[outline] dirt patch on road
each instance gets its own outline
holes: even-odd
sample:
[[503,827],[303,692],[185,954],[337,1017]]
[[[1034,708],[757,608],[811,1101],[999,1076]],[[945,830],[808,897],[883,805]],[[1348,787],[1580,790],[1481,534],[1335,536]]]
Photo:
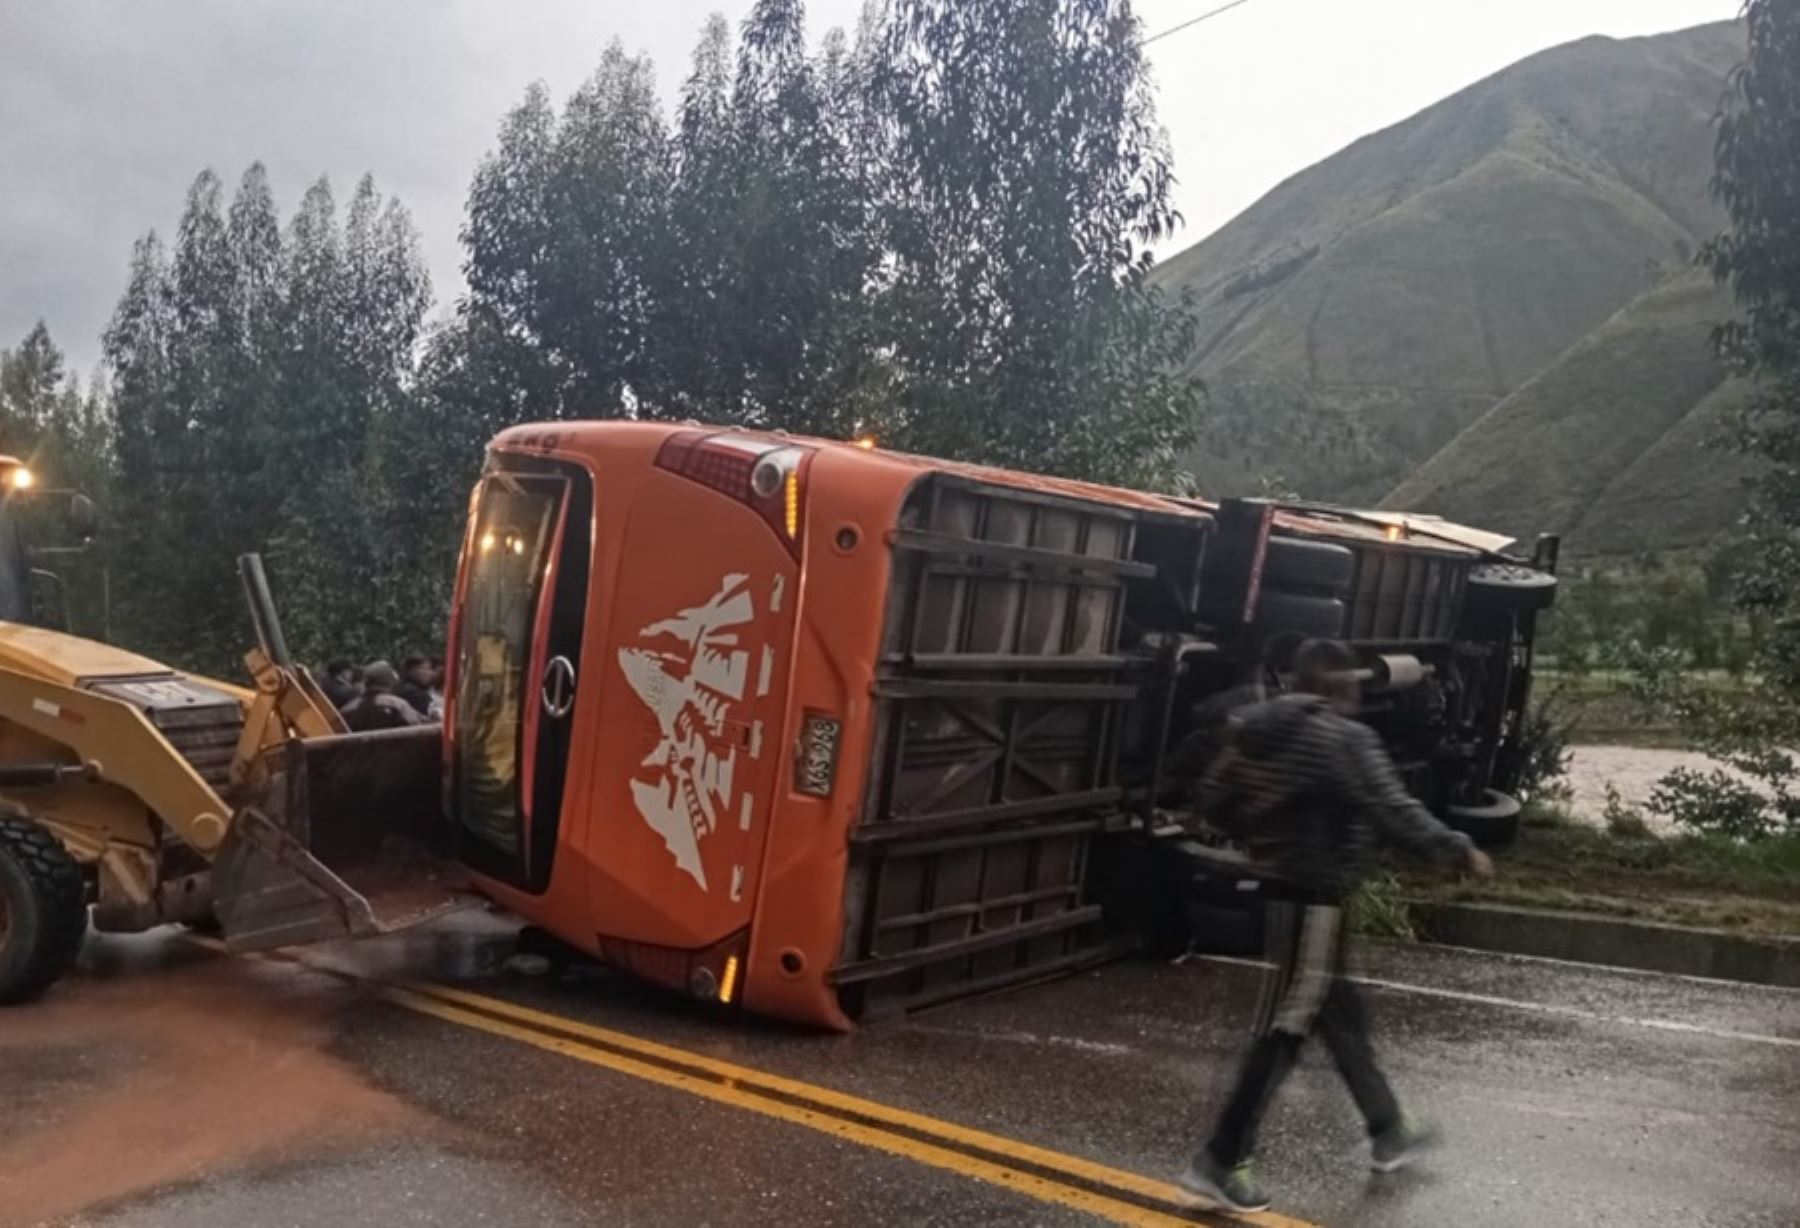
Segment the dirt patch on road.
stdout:
[[66,1223],[78,1213],[139,1194],[200,1179],[220,1169],[267,1163],[352,1146],[379,1134],[430,1129],[429,1119],[360,1078],[354,1069],[328,1052],[339,1019],[358,991],[318,977],[242,960],[209,961],[165,970],[136,970],[115,980],[80,976],[59,986],[40,1004],[7,1011],[0,1033],[0,1071],[47,1071],[45,1079],[18,1079],[31,1092],[0,1107],[0,1225]]

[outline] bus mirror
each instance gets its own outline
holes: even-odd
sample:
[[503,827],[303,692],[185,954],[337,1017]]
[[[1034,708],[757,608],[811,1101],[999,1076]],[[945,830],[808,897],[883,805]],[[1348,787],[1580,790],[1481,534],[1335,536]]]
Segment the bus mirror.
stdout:
[[1532,560],[1533,566],[1540,570],[1553,575],[1556,573],[1560,555],[1560,534],[1542,534],[1536,540]]
[[90,541],[99,532],[99,516],[97,508],[92,499],[84,494],[76,493],[71,496],[69,511],[69,526],[76,538],[83,543]]

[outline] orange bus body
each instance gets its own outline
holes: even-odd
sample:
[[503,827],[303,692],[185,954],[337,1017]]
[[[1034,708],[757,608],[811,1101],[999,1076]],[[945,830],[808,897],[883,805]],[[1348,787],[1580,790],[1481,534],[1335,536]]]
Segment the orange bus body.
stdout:
[[1532,613],[1480,570],[1497,553],[1436,522],[1412,528],[1330,509],[1210,504],[773,434],[666,424],[611,422],[522,425],[497,437],[471,507],[452,615],[446,710],[447,809],[461,858],[492,898],[597,959],[701,998],[827,1028],[1093,963],[1143,937],[1144,849],[1153,840],[1164,753],[1202,697],[1261,674],[1276,633],[1345,634],[1363,650],[1377,681],[1368,719],[1393,743],[1427,747],[1415,788],[1435,805],[1502,786],[1529,680]]
[[[492,443],[485,489],[518,464],[585,476],[592,483],[590,577],[582,604],[580,672],[574,684],[560,815],[534,814],[527,795],[519,817],[523,844],[531,828],[557,823],[547,862],[502,874],[469,857],[486,894],[596,958],[704,996],[726,997],[752,1011],[835,1028],[851,1026],[829,974],[843,952],[848,842],[869,782],[873,730],[871,693],[887,610],[893,533],[909,490],[928,472],[945,472],[1064,498],[1139,503],[1171,515],[1169,502],[1133,492],[933,461],[828,441],[611,421],[520,426]],[[670,442],[698,436],[744,442],[748,450],[801,449],[797,540],[744,501],[657,463]],[[464,645],[473,559],[510,547],[483,518],[481,490],[474,499],[454,608],[446,690],[453,822],[459,818],[459,761],[469,741],[473,645]],[[541,691],[520,722],[521,789],[529,796],[549,704],[538,684],[551,665],[540,637],[548,600],[538,601],[520,675]],[[796,776],[802,726],[811,714],[837,724],[835,768],[826,797],[800,791]],[[549,554],[573,535],[560,523],[547,538]],[[671,815],[688,822],[693,838],[671,829]],[[570,561],[551,556],[550,574]]]

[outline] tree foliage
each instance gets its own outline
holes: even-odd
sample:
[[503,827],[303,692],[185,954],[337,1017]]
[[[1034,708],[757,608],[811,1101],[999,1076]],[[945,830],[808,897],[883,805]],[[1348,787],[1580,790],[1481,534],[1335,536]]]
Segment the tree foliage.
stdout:
[[1757,382],[1758,396],[1734,425],[1733,443],[1764,461],[1763,475],[1756,481],[1745,541],[1734,552],[1733,596],[1769,629],[1754,653],[1755,676],[1762,685],[1747,698],[1717,695],[1686,683],[1671,653],[1637,646],[1639,687],[1651,705],[1675,716],[1727,770],[1674,772],[1660,784],[1650,806],[1684,823],[1747,839],[1800,828],[1800,688],[1800,0],[1749,0],[1743,12],[1748,35],[1748,59],[1734,74],[1718,121],[1714,190],[1731,223],[1701,254],[1719,279],[1734,290],[1740,315],[1715,332],[1716,348],[1739,372]]
[[505,357],[521,365],[516,377],[532,399],[529,412],[538,417],[609,416],[629,405],[648,374],[647,327],[652,304],[652,278],[663,234],[661,220],[670,185],[668,142],[649,60],[630,56],[617,41],[607,49],[597,69],[554,118],[542,87],[534,87],[503,124],[499,148],[482,163],[472,185],[464,233],[470,294],[464,310],[477,324],[476,338],[496,333],[506,338]]
[[830,40],[820,57],[810,59],[798,0],[762,0],[746,19],[734,59],[727,24],[715,17],[705,29],[679,103],[673,142],[673,186],[665,224],[665,249],[649,340],[656,357],[656,379],[644,389],[650,413],[841,435],[854,430],[858,387],[871,341],[863,306],[879,256],[862,169],[857,164],[858,100],[851,61],[841,37]]
[[1800,620],[1796,620],[1800,570],[1800,0],[1750,0],[1744,11],[1749,41],[1749,59],[1734,73],[1718,124],[1714,191],[1730,217],[1730,227],[1702,253],[1719,279],[1732,285],[1740,316],[1718,328],[1714,339],[1721,355],[1758,383],[1759,396],[1735,425],[1734,443],[1766,462],[1765,474],[1757,481],[1750,526],[1755,548],[1743,552],[1737,592],[1748,605],[1781,613],[1769,666],[1784,684],[1800,695]]
[[116,631],[135,647],[208,668],[231,671],[248,638],[233,568],[238,553],[264,550],[281,583],[292,643],[305,654],[434,640],[439,618],[403,617],[393,596],[414,581],[406,541],[393,536],[382,513],[392,496],[379,446],[386,421],[410,414],[413,359],[431,289],[405,208],[380,196],[370,178],[358,184],[342,223],[328,182],[313,184],[283,229],[263,167],[247,170],[228,209],[216,174],[204,171],[191,186],[171,255],[149,234],[134,249],[130,278],[104,342],[116,420],[118,471],[111,493]]
[[[114,453],[110,403],[101,384],[93,381],[84,392],[43,321],[39,321],[13,349],[0,349],[0,452],[26,463],[38,480],[30,495],[13,498],[12,509],[30,525],[28,537],[59,546],[70,542],[64,503],[55,492],[72,488],[103,496],[112,484]],[[102,576],[105,564],[98,558],[64,557],[58,570],[64,574],[65,611],[74,624],[98,634],[106,628]]]
[[260,165],[229,194],[210,170],[195,179],[171,244],[147,234],[133,249],[126,287],[104,341],[116,631],[133,646],[191,664],[230,670],[247,636],[231,566],[240,551],[266,551],[295,648],[306,654],[385,651],[440,642],[464,511],[486,439],[516,421],[586,417],[690,419],[844,437],[865,431],[912,450],[1105,480],[1168,482],[1194,410],[1190,386],[1174,373],[1191,340],[1192,314],[1148,286],[1149,247],[1173,228],[1172,173],[1127,0],[872,0],[856,33],[809,41],[802,0],[757,0],[739,26],[707,22],[673,111],[665,113],[650,63],[615,43],[560,107],[536,84],[507,115],[471,183],[462,235],[467,292],[437,328],[423,327],[431,295],[407,212],[365,178],[343,203],[321,179],[283,221]]
[[1731,218],[1731,227],[1707,246],[1706,255],[1716,276],[1732,285],[1742,317],[1722,326],[1716,338],[1722,352],[1752,374],[1787,375],[1800,368],[1800,4],[1792,0],[1749,0],[1743,12],[1748,35],[1749,58],[1735,72],[1718,122],[1714,192]]
[[493,349],[476,367],[512,369],[526,415],[693,418],[836,435],[866,430],[913,450],[1107,480],[1167,482],[1195,409],[1190,384],[1174,372],[1192,340],[1191,314],[1147,285],[1148,248],[1173,228],[1172,172],[1138,44],[1140,29],[1126,0],[895,0],[868,11],[854,44],[838,33],[809,49],[800,0],[758,0],[737,35],[718,17],[705,25],[669,131],[664,134],[647,64],[615,45],[558,115],[537,86],[503,123],[498,146],[475,177],[465,235],[470,293],[459,312],[457,350]]
[[[1613,659],[1620,645],[1630,643],[1655,651],[1675,653],[1689,670],[1723,670],[1737,678],[1745,675],[1766,637],[1766,617],[1738,609],[1723,598],[1711,569],[1673,560],[1619,569],[1599,569],[1563,577],[1556,604],[1540,627],[1538,654],[1554,658],[1558,671],[1575,674],[1619,664]],[[1719,556],[1728,561],[1738,556],[1733,552]]]
[[110,487],[114,457],[111,406],[104,385],[94,381],[85,392],[41,319],[12,350],[0,349],[0,452],[24,461],[49,486],[103,492]]
[[1156,123],[1135,16],[1120,0],[918,0],[891,8],[874,82],[889,166],[881,202],[893,270],[890,311],[904,384],[905,436],[934,451],[1115,481],[1155,481],[1168,476],[1169,448],[1185,440],[1194,407],[1187,384],[1171,374],[1192,343],[1190,321],[1145,284],[1149,246],[1173,230],[1172,170],[1164,135]]

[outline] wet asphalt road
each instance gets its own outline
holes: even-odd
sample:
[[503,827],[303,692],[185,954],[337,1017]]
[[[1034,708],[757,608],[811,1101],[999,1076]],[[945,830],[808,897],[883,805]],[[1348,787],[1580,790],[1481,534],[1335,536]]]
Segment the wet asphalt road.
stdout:
[[[391,1004],[370,985],[279,962],[218,957],[172,934],[93,941],[80,974],[40,1003],[0,1017],[0,1224],[184,1225],[1092,1223],[1081,1211]],[[1310,1055],[1277,1102],[1265,1128],[1260,1169],[1281,1213],[1319,1225],[1800,1225],[1800,994],[1420,948],[1375,948],[1362,954],[1380,1051],[1404,1100],[1442,1127],[1444,1144],[1414,1171],[1370,1179],[1356,1114],[1321,1054]],[[1233,963],[1127,964],[840,1037],[801,1033],[708,1010],[601,972],[528,977],[504,970],[511,930],[483,916],[444,930],[308,956],[362,977],[431,980],[1157,1177],[1168,1176],[1205,1131],[1244,1040],[1261,972]]]

